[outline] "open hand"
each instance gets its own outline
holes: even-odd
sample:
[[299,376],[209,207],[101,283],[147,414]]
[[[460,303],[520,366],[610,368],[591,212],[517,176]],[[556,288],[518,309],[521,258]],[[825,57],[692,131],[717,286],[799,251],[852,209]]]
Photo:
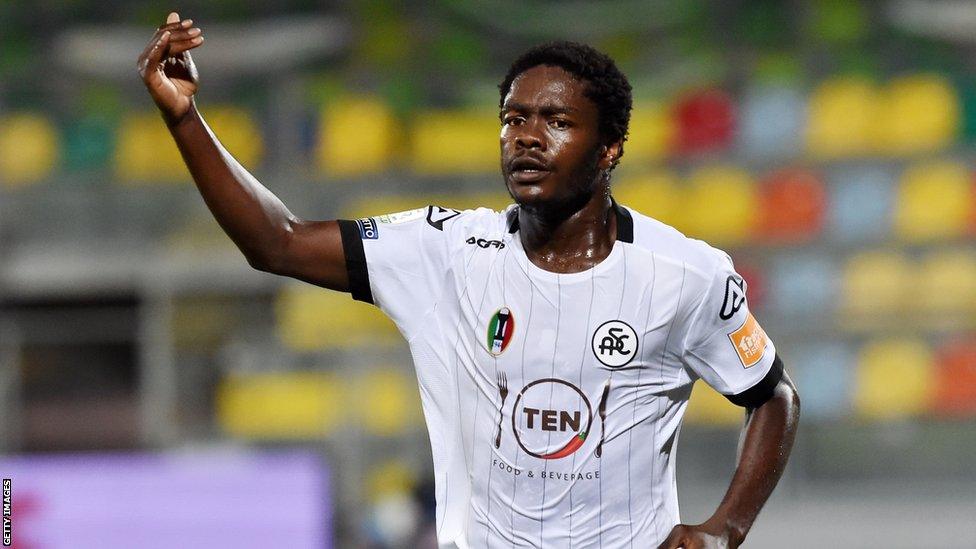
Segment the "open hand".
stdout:
[[192,27],[193,21],[188,19],[181,21],[177,13],[170,13],[165,24],[159,27],[138,59],[137,66],[140,75],[154,101],[169,124],[176,123],[191,110],[193,96],[198,88],[198,72],[188,51],[204,43],[201,29]]

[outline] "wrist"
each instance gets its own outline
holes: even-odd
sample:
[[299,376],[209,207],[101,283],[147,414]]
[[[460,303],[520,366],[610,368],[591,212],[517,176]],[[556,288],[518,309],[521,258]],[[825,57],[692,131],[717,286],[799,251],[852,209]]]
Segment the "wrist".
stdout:
[[189,106],[183,113],[178,115],[163,109],[161,109],[162,116],[168,128],[174,130],[193,118],[196,114],[195,102],[191,96],[189,102]]
[[714,515],[702,525],[711,533],[724,537],[729,542],[729,547],[734,548],[742,544],[749,530],[749,526],[724,516]]

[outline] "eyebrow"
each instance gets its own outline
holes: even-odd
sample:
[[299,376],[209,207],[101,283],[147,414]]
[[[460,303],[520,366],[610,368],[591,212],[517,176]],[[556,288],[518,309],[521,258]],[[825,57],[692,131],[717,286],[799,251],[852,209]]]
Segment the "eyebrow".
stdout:
[[562,105],[546,104],[542,105],[537,109],[525,104],[512,102],[514,103],[505,103],[502,108],[502,112],[509,111],[531,112],[536,110],[541,114],[545,115],[558,114],[569,114],[579,111],[576,108]]

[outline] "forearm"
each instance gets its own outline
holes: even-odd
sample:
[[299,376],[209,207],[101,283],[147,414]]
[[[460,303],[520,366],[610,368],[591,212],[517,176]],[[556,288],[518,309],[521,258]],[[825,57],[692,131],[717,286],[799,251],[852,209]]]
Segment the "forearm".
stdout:
[[721,504],[708,522],[729,532],[734,547],[738,545],[746,536],[758,514],[780,479],[792,449],[799,417],[799,399],[791,380],[786,375],[776,388],[773,397],[757,408],[750,410],[743,432],[743,439],[740,449],[737,467],[729,488]]
[[266,269],[274,263],[276,255],[285,248],[289,236],[300,222],[275,195],[250,174],[220,143],[194,106],[177,121],[166,122],[195,183],[208,207],[222,228],[244,254],[250,264],[261,269]]

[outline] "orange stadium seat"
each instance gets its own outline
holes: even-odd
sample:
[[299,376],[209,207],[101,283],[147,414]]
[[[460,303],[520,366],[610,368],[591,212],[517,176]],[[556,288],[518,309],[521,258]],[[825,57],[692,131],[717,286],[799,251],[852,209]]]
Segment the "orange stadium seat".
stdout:
[[909,242],[923,242],[962,236],[968,229],[973,204],[972,189],[972,175],[964,164],[952,160],[912,165],[903,173],[896,198],[894,222],[896,232],[899,237]]
[[951,83],[942,76],[931,74],[923,74],[900,77],[890,82],[883,91],[880,103],[875,135],[878,148],[881,152],[893,154],[905,154],[925,152],[941,149],[950,145],[959,133],[961,110],[959,99]]
[[275,301],[276,331],[281,341],[289,348],[297,352],[308,352],[340,348],[362,348],[391,345],[398,341],[397,332],[393,323],[374,306],[352,300],[349,295],[302,284],[288,284],[281,289]]
[[827,198],[823,183],[816,175],[806,170],[798,169],[783,169],[770,174],[761,183],[761,196],[762,210],[760,226],[756,236],[768,242],[779,243],[796,243],[810,241],[821,231],[824,220]]
[[432,111],[417,113],[410,137],[411,155],[411,167],[418,175],[452,175],[496,173],[499,166],[499,135],[500,127],[498,119],[486,111]]
[[842,299],[839,311],[842,324],[851,329],[881,325],[897,320],[897,315],[909,309],[911,305],[910,301],[916,299],[913,265],[904,255],[893,251],[876,250],[857,253],[849,259],[843,269]]
[[395,153],[402,131],[392,110],[380,100],[366,96],[346,98],[330,102],[322,111],[319,129],[320,138],[316,150],[317,164],[322,171],[335,176],[352,176],[382,172],[388,168]]
[[624,147],[626,161],[628,165],[635,165],[663,159],[672,148],[672,144],[675,137],[675,125],[670,111],[667,106],[657,102],[635,102],[631,114],[628,138]]
[[658,170],[651,172],[629,174],[618,182],[613,183],[612,190],[613,195],[619,203],[633,208],[639,212],[680,229],[684,229],[682,215],[684,211],[683,190],[676,176],[672,172],[664,170]]
[[936,386],[931,404],[931,410],[936,416],[952,418],[969,418],[976,417],[976,339],[971,337],[951,342],[939,350],[936,378]]
[[972,325],[971,319],[976,311],[976,255],[970,250],[946,250],[931,252],[925,257],[919,267],[915,285],[920,291],[916,293],[913,299],[928,323],[951,328],[963,322]]
[[23,112],[6,115],[0,118],[0,185],[13,188],[38,182],[51,174],[58,164],[60,157],[60,137],[58,131],[48,119],[39,114]]
[[754,182],[748,173],[740,168],[728,166],[713,166],[696,169],[690,176],[688,180],[689,185],[687,194],[685,220],[689,236],[702,239],[720,245],[737,245],[751,237],[759,208]]
[[347,400],[345,387],[339,375],[322,372],[273,372],[264,373],[232,374],[220,380],[216,393],[216,417],[221,428],[230,435],[245,438],[281,440],[312,440],[324,438],[345,425],[351,401]]
[[861,418],[876,420],[892,420],[907,419],[925,413],[935,388],[934,365],[932,353],[926,344],[916,339],[885,339],[868,343],[861,349],[855,380],[855,410]]
[[813,155],[823,157],[845,157],[865,154],[872,151],[875,120],[877,108],[877,91],[870,81],[857,77],[838,77],[824,81],[813,93],[809,100],[806,134],[807,149]]

